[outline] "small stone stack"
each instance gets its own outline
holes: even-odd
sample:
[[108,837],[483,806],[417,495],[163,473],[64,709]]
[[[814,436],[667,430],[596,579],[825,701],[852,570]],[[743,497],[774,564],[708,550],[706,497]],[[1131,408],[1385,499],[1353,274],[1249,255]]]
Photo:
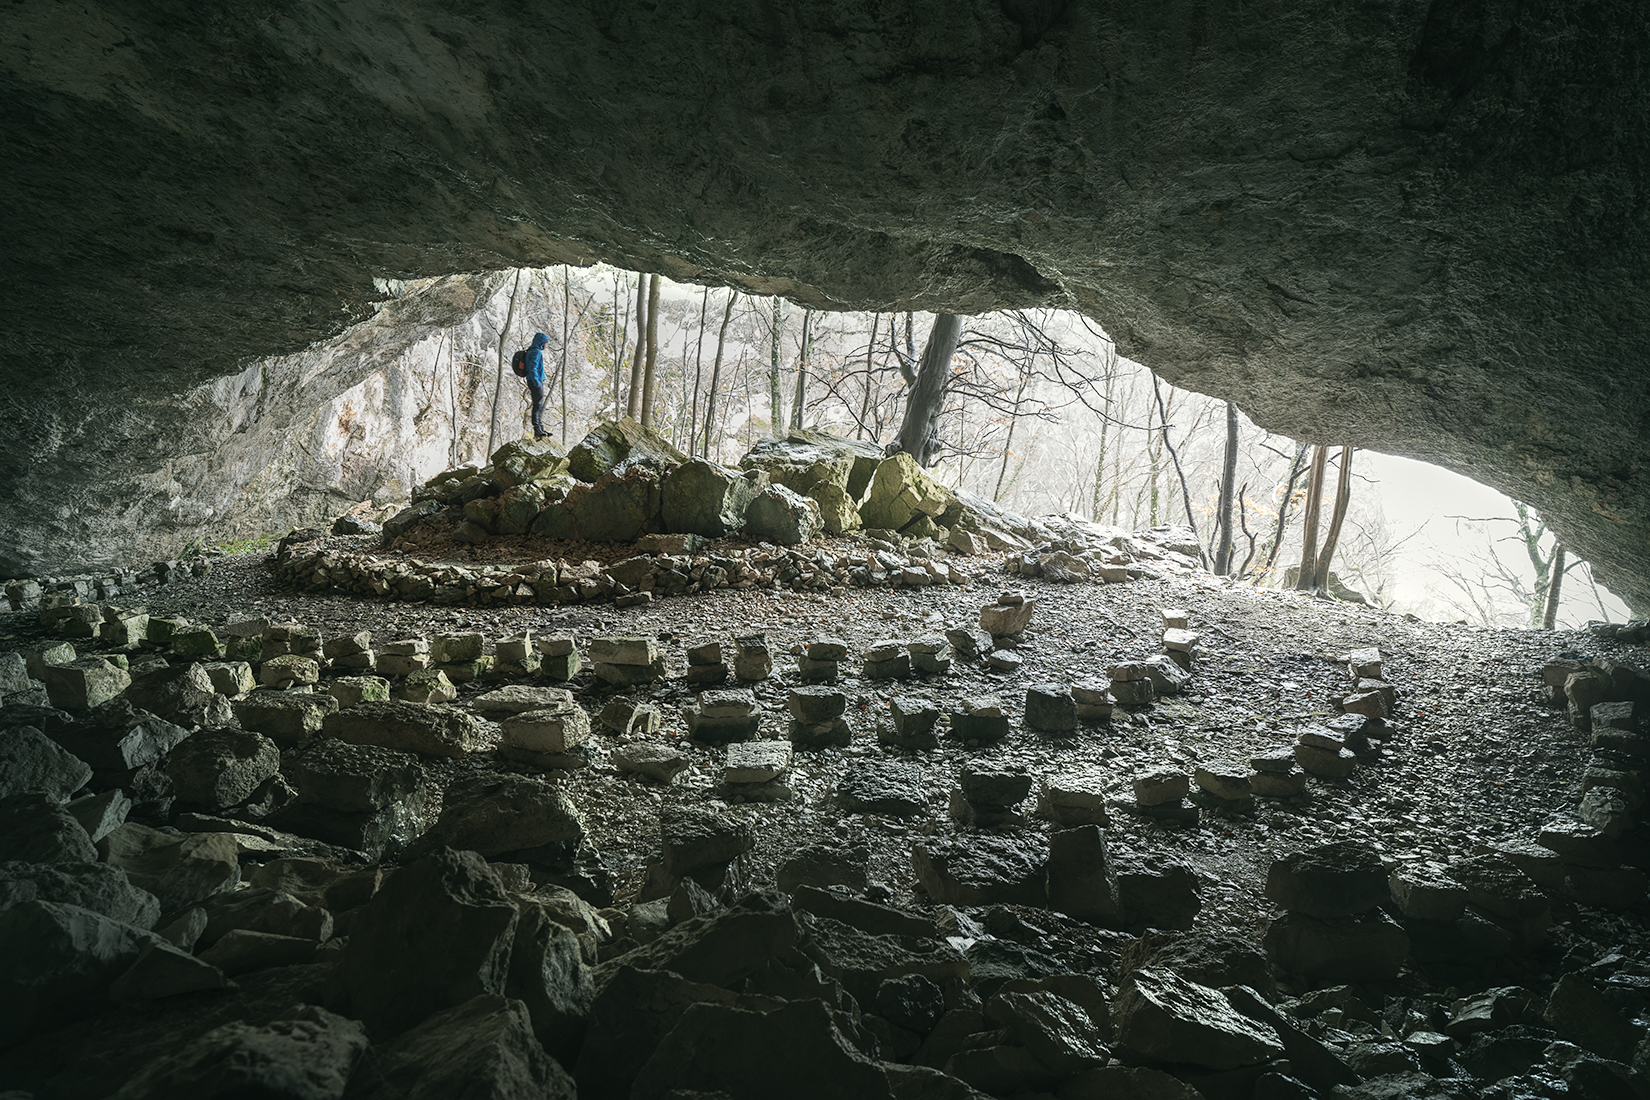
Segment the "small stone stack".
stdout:
[[1162,614],[1164,629],[1162,640],[1165,652],[1179,667],[1189,672],[1201,635],[1188,629],[1189,619],[1187,612],[1182,609],[1163,609]]
[[596,675],[605,682],[617,687],[635,687],[664,679],[666,672],[664,658],[658,653],[655,641],[652,637],[603,637],[592,639],[589,653]]
[[866,679],[873,680],[903,679],[910,675],[911,661],[905,642],[895,639],[882,639],[872,643],[864,652],[863,674]]
[[786,702],[791,716],[788,728],[788,738],[794,746],[804,748],[821,748],[829,746],[847,747],[852,741],[851,730],[844,716],[847,705],[847,695],[827,687],[812,686],[791,689]]
[[407,675],[395,692],[395,697],[402,701],[429,704],[449,702],[456,700],[458,692],[456,687],[441,669],[429,668],[412,671]]
[[643,900],[671,896],[683,877],[690,876],[707,890],[719,890],[729,879],[735,861],[754,846],[754,833],[748,821],[698,807],[666,805],[660,811],[661,858],[649,870],[649,880],[643,888]]
[[890,701],[888,713],[881,717],[878,726],[878,739],[880,743],[903,749],[927,750],[939,747],[936,729],[940,712],[930,701],[910,696],[898,696]]
[[718,640],[694,644],[686,648],[687,666],[686,679],[690,684],[711,685],[725,682],[731,673],[724,659],[722,645]]
[[1112,715],[1115,705],[1115,701],[1109,689],[1109,684],[1098,681],[1087,681],[1073,685],[1071,690],[1075,703],[1076,716],[1079,722],[1089,723],[1107,721]]
[[738,680],[747,682],[765,680],[773,673],[773,659],[764,634],[759,633],[735,638],[734,675]]
[[1071,691],[1063,685],[1051,682],[1031,684],[1027,689],[1025,703],[1025,723],[1028,728],[1044,732],[1068,734],[1076,731],[1078,718],[1075,699]]
[[265,631],[261,657],[265,660],[286,655],[293,655],[319,661],[323,660],[323,639],[318,631],[295,622],[273,623]]
[[949,732],[951,737],[971,747],[993,744],[1009,734],[1010,728],[1009,718],[1004,712],[998,699],[993,696],[974,696],[963,699],[959,707],[949,712]]
[[387,676],[403,676],[430,666],[430,646],[428,641],[422,638],[411,638],[388,642],[381,647],[377,663],[378,671]]
[[744,689],[719,689],[702,692],[696,702],[682,706],[682,714],[687,724],[690,737],[706,744],[721,744],[748,740],[756,736],[761,722],[762,710],[752,691]]
[[143,644],[147,639],[149,616],[145,611],[105,606],[102,610],[102,621],[98,627],[98,638],[109,646],[131,649]]
[[1358,735],[1350,733],[1345,727],[1337,728],[1327,724],[1305,730],[1300,734],[1294,750],[1295,759],[1306,772],[1328,779],[1347,779],[1357,766],[1355,745],[1359,744]]
[[1043,778],[1039,785],[1036,814],[1064,828],[1074,828],[1089,825],[1106,827],[1109,823],[1104,782],[1099,776],[1076,774]]
[[1273,862],[1268,871],[1264,895],[1287,911],[1283,917],[1273,921],[1262,943],[1267,955],[1282,970],[1314,984],[1387,982],[1395,978],[1410,949],[1410,938],[1403,928],[1378,908],[1390,896],[1389,877],[1376,848],[1364,842],[1345,840],[1295,852]]
[[1023,632],[1035,612],[1036,600],[1027,598],[1022,591],[1003,591],[995,603],[982,608],[979,621],[980,627],[994,639],[1013,638]]
[[533,644],[540,658],[539,673],[541,677],[565,682],[572,679],[580,670],[582,659],[571,634],[538,638]]
[[535,649],[531,631],[524,631],[520,634],[498,639],[495,643],[495,657],[493,671],[496,675],[513,678],[531,676],[538,672],[543,662]]
[[455,632],[436,636],[433,642],[432,651],[434,666],[447,674],[448,678],[455,683],[473,682],[486,674],[492,669],[494,657],[484,655],[485,639],[479,632]]
[[1253,808],[1254,797],[1248,765],[1225,762],[1213,762],[1197,767],[1194,772],[1194,780],[1200,792],[1198,801],[1203,807],[1228,812],[1243,812]]
[[382,702],[390,700],[390,686],[387,680],[378,676],[346,676],[333,679],[328,685],[327,693],[338,702],[340,709],[366,702]]
[[662,724],[662,715],[656,706],[625,697],[616,697],[605,705],[599,715],[599,721],[622,742],[629,742],[647,737],[657,732]]
[[[265,616],[256,618],[229,623],[222,629],[224,655],[231,659],[240,659],[255,664],[264,658],[264,636],[271,623]],[[152,645],[169,643],[171,634],[176,632],[171,620],[151,619],[148,638]]]
[[1396,689],[1383,680],[1383,661],[1378,648],[1370,647],[1353,651],[1345,656],[1352,684],[1352,691],[1340,700],[1344,713],[1364,715],[1372,719],[1383,720],[1390,716],[1395,707],[1397,696]]
[[784,782],[790,770],[792,755],[792,742],[783,740],[753,740],[729,744],[720,793],[726,801],[765,802],[789,801],[795,794]]
[[1186,800],[1190,790],[1190,779],[1183,770],[1171,767],[1161,767],[1132,777],[1132,789],[1136,800],[1130,811],[1137,815],[1168,823],[1196,824],[1199,811]]
[[839,638],[821,636],[808,641],[797,656],[797,661],[800,678],[807,683],[835,683],[839,675],[839,663],[848,656],[848,645]]
[[1151,670],[1147,662],[1127,661],[1108,666],[1108,675],[1111,681],[1110,691],[1117,705],[1128,707],[1146,706],[1155,701],[1156,693],[1151,676]]
[[980,629],[952,628],[945,631],[945,637],[952,647],[955,655],[965,660],[981,659],[995,648],[989,635]]
[[551,688],[522,688],[513,698],[519,701],[513,705],[532,706],[505,718],[501,723],[501,755],[515,762],[549,769],[556,768],[571,770],[590,764],[589,756],[578,751],[591,737],[591,723],[588,715],[568,691]]
[[1306,787],[1306,772],[1297,764],[1294,752],[1286,747],[1252,756],[1248,762],[1252,770],[1249,779],[1251,792],[1256,797],[1279,798],[1290,798],[1304,794]]
[[910,641],[907,646],[912,669],[917,673],[928,675],[941,675],[948,672],[952,664],[952,646],[944,634],[926,634]]
[[959,779],[959,786],[951,792],[949,805],[950,815],[957,824],[967,827],[988,828],[1021,826],[1025,820],[1017,809],[1029,794],[1032,786],[1032,777],[1022,771],[1002,769],[980,769],[965,767]]
[[[173,655],[184,657],[199,657],[209,659],[219,659],[225,656],[224,647],[211,629],[200,624],[179,624],[169,637],[168,648]],[[266,638],[263,644],[267,647],[270,641]]]
[[325,641],[322,652],[331,669],[353,673],[369,672],[375,669],[376,661],[371,648],[372,632],[363,630],[354,634],[337,636]]

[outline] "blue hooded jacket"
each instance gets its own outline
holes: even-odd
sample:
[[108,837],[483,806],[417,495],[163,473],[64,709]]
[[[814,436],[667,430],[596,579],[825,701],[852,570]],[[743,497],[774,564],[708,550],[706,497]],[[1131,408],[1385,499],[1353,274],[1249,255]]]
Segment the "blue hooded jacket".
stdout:
[[535,336],[527,355],[527,378],[532,384],[543,387],[545,379],[545,367],[543,350],[548,343],[548,336],[540,331]]

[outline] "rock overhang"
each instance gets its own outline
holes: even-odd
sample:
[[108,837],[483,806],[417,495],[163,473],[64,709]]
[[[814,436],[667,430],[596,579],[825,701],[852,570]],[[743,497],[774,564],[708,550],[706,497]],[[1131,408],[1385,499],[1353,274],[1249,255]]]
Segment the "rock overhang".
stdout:
[[102,523],[121,529],[122,483],[162,478],[192,412],[177,401],[195,385],[335,334],[384,297],[381,280],[595,259],[788,297],[818,307],[974,311],[1042,303],[1072,306],[1099,320],[1128,353],[1177,384],[1236,400],[1257,423],[1302,438],[1356,443],[1442,463],[1532,503],[1609,584],[1640,607],[1650,604],[1650,498],[1642,463],[1650,420],[1650,308],[1644,297],[1648,26],[1631,3],[1543,5],[1540,12],[1471,4],[1264,5],[1233,9],[1184,3],[973,4],[862,10],[827,4],[652,7],[476,4],[461,15],[427,4],[293,5],[268,18],[241,7],[176,17],[119,5],[14,4],[3,60],[8,268],[1,350],[16,441],[5,457],[5,567],[74,561]]

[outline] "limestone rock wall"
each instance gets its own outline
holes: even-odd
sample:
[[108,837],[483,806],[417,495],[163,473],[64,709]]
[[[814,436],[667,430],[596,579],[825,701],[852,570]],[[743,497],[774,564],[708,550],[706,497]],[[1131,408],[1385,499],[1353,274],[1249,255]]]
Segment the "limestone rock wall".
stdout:
[[293,353],[367,315],[383,280],[597,259],[785,295],[817,307],[985,309],[1033,303],[1069,304],[1100,320],[1124,352],[1184,386],[1236,400],[1257,423],[1301,438],[1372,446],[1448,465],[1532,503],[1617,592],[1650,606],[1650,363],[1650,249],[1650,26],[1636,0],[1413,0],[1321,1],[1071,0],[847,6],[831,2],[443,4],[365,0],[175,11],[105,0],[73,6],[28,0],[11,5],[0,53],[6,258],[0,310],[1,414],[17,435],[0,457],[0,568],[87,556],[108,513],[148,506],[95,488],[114,468],[159,469],[182,454],[174,424],[152,412],[260,357]]

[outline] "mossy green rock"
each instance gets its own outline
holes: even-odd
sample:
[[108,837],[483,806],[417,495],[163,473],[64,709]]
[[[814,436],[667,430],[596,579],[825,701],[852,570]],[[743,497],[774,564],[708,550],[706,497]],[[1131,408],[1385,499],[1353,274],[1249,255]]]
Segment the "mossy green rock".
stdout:
[[821,482],[808,491],[807,496],[818,506],[822,525],[829,535],[838,535],[857,529],[861,526],[860,514],[848,491],[833,482]]
[[582,494],[570,495],[564,506],[572,512],[578,537],[594,541],[632,541],[644,534],[661,530],[661,483],[657,472],[646,467],[632,467],[620,476],[611,475],[604,477]]
[[818,483],[833,483],[845,489],[853,466],[853,455],[846,451],[788,440],[760,440],[740,461],[741,469],[765,471],[771,483],[784,486],[804,496]]
[[879,465],[885,457],[883,449],[872,441],[851,439],[815,429],[795,429],[788,433],[787,440],[793,443],[806,443],[851,455],[852,463],[845,487],[850,498],[856,502],[861,500]]
[[693,459],[671,470],[662,481],[662,526],[666,531],[720,537],[742,526],[751,500],[767,486],[768,478],[762,471],[736,471],[702,459]]
[[859,509],[864,524],[868,527],[901,531],[920,516],[935,517],[942,515],[955,499],[949,490],[923,471],[909,453],[901,452],[881,461],[871,482],[869,497]]
[[493,478],[507,489],[547,478],[566,470],[570,462],[567,454],[559,444],[549,439],[521,439],[504,444],[492,456]]
[[569,470],[576,477],[586,482],[596,483],[626,459],[651,458],[670,465],[686,462],[689,458],[657,433],[628,417],[619,420],[599,422],[569,453]]
[[496,499],[497,512],[493,527],[494,532],[500,535],[516,535],[525,534],[536,520],[546,501],[545,491],[537,484],[527,483],[514,486]]

